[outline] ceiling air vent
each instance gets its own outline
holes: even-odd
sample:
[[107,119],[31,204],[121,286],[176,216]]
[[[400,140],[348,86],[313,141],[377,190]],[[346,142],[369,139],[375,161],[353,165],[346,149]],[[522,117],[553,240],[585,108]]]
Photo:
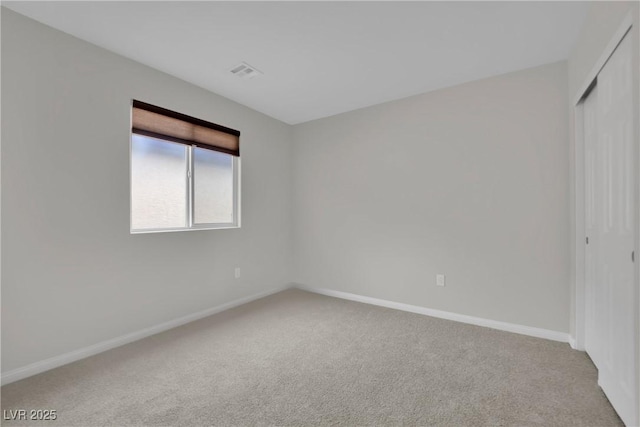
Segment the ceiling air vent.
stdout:
[[263,73],[258,70],[254,67],[244,62],[242,62],[230,70],[231,73],[241,78],[252,78]]

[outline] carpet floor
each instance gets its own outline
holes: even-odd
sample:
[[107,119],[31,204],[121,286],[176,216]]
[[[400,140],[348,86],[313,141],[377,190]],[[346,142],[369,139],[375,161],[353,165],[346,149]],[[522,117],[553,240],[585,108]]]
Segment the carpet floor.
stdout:
[[[561,343],[313,294],[298,290],[289,290],[3,387],[1,401],[3,411],[22,409],[56,409],[57,421],[32,421],[30,425],[81,426],[168,426],[347,425],[528,426],[616,426],[623,425],[597,384],[597,372],[586,354]],[[4,421],[5,426],[30,424],[23,421]]]

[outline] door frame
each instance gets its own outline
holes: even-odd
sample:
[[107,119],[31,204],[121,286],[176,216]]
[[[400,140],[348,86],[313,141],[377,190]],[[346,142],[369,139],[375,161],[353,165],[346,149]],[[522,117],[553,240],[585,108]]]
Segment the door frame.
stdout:
[[[574,237],[574,268],[572,272],[575,284],[574,307],[575,315],[574,322],[574,333],[570,338],[571,347],[578,350],[584,351],[585,333],[585,271],[586,267],[585,252],[585,242],[586,238],[585,221],[585,154],[583,128],[584,124],[583,102],[598,74],[618,45],[633,26],[633,17],[630,12],[625,18],[608,44],[598,59],[575,96],[572,103],[574,114],[574,145],[573,171],[575,187],[574,198],[574,213],[573,217],[575,227],[573,231]],[[636,285],[638,282],[638,276],[636,267]],[[636,197],[638,192],[636,187]]]
[[[574,149],[572,161],[573,195],[572,218],[574,227],[572,227],[573,240],[572,245],[573,258],[572,281],[575,286],[575,292],[572,296],[572,302],[574,306],[574,330],[570,337],[570,344],[572,348],[585,351],[585,328],[586,320],[585,315],[586,293],[585,276],[586,269],[585,246],[586,234],[585,211],[585,164],[584,123],[583,102],[590,91],[600,71],[621,41],[627,34],[637,40],[637,29],[633,28],[634,20],[633,11],[626,15],[575,95],[571,105],[573,110],[574,122]],[[640,151],[639,142],[640,129],[634,129],[635,145],[635,207],[636,227],[635,246],[636,258],[639,258],[640,246]],[[634,281],[636,286],[635,311],[635,336],[640,336],[640,263],[637,259],[634,268]],[[640,396],[640,339],[636,348],[636,396]],[[640,404],[637,404],[635,412],[636,422],[640,421]],[[637,99],[634,103],[634,115],[639,115]],[[638,83],[634,83],[636,91],[640,91]],[[640,97],[640,92],[635,95]]]

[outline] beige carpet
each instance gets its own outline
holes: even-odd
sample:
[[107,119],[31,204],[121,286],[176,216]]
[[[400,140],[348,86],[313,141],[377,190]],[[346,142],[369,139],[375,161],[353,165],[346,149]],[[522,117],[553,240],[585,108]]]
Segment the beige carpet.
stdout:
[[[53,423],[35,422],[31,425],[92,426],[162,425],[171,426],[222,425],[418,425],[459,426],[614,426],[623,425],[596,383],[596,371],[588,357],[564,344],[312,294],[297,290],[289,290],[249,304],[3,387],[2,409],[57,409],[58,419]],[[26,424],[6,421],[5,426]]]

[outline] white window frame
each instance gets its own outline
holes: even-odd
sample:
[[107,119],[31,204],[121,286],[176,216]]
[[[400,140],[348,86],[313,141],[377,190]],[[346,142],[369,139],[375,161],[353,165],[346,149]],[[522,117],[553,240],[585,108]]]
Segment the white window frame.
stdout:
[[146,138],[152,138],[167,143],[177,144],[186,148],[186,152],[187,172],[185,178],[187,188],[185,204],[186,206],[186,227],[152,228],[136,229],[132,228],[133,212],[133,199],[132,188],[133,164],[132,160],[133,146],[133,131],[130,134],[129,146],[130,172],[129,178],[130,210],[130,234],[140,234],[205,230],[232,229],[241,227],[240,220],[240,157],[230,155],[232,159],[233,189],[233,221],[226,223],[194,223],[194,169],[193,151],[196,146],[183,144],[165,139],[146,136],[142,135]]

